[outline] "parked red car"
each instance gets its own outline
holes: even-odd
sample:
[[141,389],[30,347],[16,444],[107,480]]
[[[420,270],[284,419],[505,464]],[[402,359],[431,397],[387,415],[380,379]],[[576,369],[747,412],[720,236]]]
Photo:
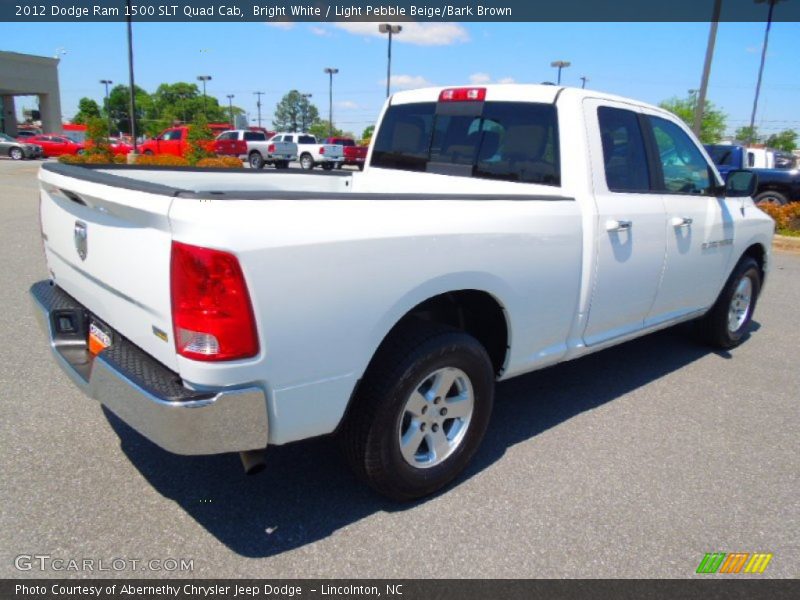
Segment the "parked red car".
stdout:
[[41,135],[29,136],[24,138],[24,142],[40,145],[43,149],[44,157],[53,157],[68,154],[74,155],[83,153],[86,145],[73,142],[66,137],[56,134],[45,134]]
[[[138,150],[140,154],[169,154],[177,156],[184,156],[188,150],[188,126],[179,126],[166,129],[154,139],[148,140],[139,145]],[[237,156],[248,153],[244,142],[233,144],[224,140],[220,144],[216,140],[208,143],[208,150],[217,154]]]
[[334,144],[343,146],[345,161],[341,164],[357,166],[361,170],[363,170],[366,157],[369,147],[357,145],[355,141],[351,138],[339,137],[329,137],[326,141],[327,144]]
[[[113,154],[125,156],[132,151],[132,145],[129,144],[123,141],[119,138],[112,137],[108,139],[109,145]],[[91,140],[87,140],[85,147],[88,151],[93,145]]]

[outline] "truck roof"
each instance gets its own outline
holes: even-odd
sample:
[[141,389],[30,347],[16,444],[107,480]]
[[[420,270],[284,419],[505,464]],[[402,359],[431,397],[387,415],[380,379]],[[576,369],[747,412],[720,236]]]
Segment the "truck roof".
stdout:
[[600,92],[595,90],[545,84],[498,84],[476,85],[467,85],[438,86],[398,92],[392,95],[390,101],[392,105],[422,102],[436,102],[441,92],[446,89],[486,89],[486,101],[519,101],[549,103],[554,102],[559,95],[567,95],[574,100],[579,100],[583,98],[597,98],[633,104],[660,112],[667,112],[659,107],[628,98]]

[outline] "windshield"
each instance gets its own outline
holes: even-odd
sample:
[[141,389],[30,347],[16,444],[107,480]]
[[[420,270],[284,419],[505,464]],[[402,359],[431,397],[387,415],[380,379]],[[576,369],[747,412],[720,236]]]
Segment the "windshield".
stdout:
[[397,105],[389,108],[380,127],[373,152],[372,166],[414,171],[432,172],[520,182],[560,185],[560,173],[556,111],[553,105],[525,102],[486,102],[480,115],[437,114],[437,104],[432,102]]
[[735,147],[731,145],[706,145],[705,148],[715,164],[721,166],[735,166],[734,155],[734,151]]
[[6,134],[0,133],[0,139],[4,141],[10,142],[14,142],[15,140]]

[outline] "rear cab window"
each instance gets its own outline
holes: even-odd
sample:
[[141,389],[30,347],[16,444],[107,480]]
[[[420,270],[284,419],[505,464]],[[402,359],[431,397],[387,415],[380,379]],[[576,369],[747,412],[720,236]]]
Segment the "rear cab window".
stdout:
[[557,112],[551,103],[489,101],[463,111],[468,114],[460,114],[458,109],[443,110],[440,103],[426,102],[396,105],[388,108],[378,132],[370,166],[394,169],[560,186],[560,159],[558,141]]

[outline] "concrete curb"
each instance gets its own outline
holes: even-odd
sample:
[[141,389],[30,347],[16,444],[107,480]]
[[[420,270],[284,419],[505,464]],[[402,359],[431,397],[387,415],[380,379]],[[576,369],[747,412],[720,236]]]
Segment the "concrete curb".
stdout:
[[778,251],[787,252],[796,252],[800,253],[800,237],[787,236],[779,235],[775,235],[773,241],[773,249]]

